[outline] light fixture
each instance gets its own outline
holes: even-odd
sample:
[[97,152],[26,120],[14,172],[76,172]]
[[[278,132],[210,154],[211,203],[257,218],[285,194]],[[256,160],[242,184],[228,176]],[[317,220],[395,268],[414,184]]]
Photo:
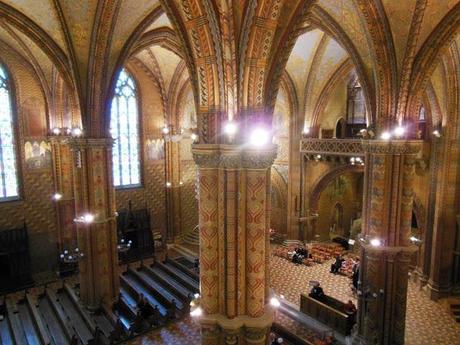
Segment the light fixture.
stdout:
[[422,240],[414,236],[411,236],[409,239],[411,243],[415,244],[416,245],[420,245],[422,244]]
[[76,263],[81,259],[84,257],[84,253],[81,252],[78,247],[73,250],[74,251],[65,250],[59,255],[61,262],[68,264]]
[[238,128],[237,124],[231,121],[229,122],[227,122],[224,126],[224,131],[227,135],[232,136],[236,133]]
[[61,196],[63,195],[59,193],[55,193],[53,196],[53,198],[56,202],[57,201],[61,200],[63,196]]
[[77,137],[81,136],[83,132],[81,128],[79,127],[75,127],[71,129],[72,136]]
[[385,140],[389,140],[391,137],[391,133],[387,131],[386,131],[382,133],[380,137],[381,139]]
[[439,130],[437,129],[432,132],[435,137],[440,138],[441,136],[441,134]]
[[61,131],[61,129],[57,127],[56,127],[52,129],[53,134],[56,135],[60,135]]
[[302,133],[304,135],[308,135],[310,132],[310,128],[308,127],[304,127]]
[[377,238],[372,238],[374,239],[371,239],[369,243],[373,246],[376,247],[378,247],[382,245],[382,244],[381,240]]
[[180,181],[179,184],[181,186],[184,184],[183,181]]
[[165,135],[169,133],[169,129],[168,126],[164,126],[162,129],[163,134],[165,134]]
[[397,137],[401,137],[403,136],[405,132],[405,128],[401,126],[399,126],[395,128],[393,132]]
[[192,141],[196,141],[198,139],[198,135],[194,133],[192,133],[190,137]]
[[172,186],[172,183],[168,181],[167,183],[166,181],[166,187],[169,188]]
[[89,224],[93,222],[95,218],[95,216],[94,215],[90,213],[87,213],[73,220],[78,223],[84,223]]
[[190,316],[195,317],[200,317],[203,313],[203,311],[201,307],[198,307],[196,308],[190,312]]
[[279,308],[281,304],[279,300],[277,299],[279,298],[273,297],[270,300],[270,305],[274,307],[275,308]]
[[250,143],[254,146],[260,147],[266,145],[269,141],[270,137],[268,131],[262,128],[256,128],[251,134],[250,139]]
[[125,239],[122,238],[120,242],[117,246],[118,252],[120,253],[124,253],[131,249],[132,241],[130,240],[126,242]]

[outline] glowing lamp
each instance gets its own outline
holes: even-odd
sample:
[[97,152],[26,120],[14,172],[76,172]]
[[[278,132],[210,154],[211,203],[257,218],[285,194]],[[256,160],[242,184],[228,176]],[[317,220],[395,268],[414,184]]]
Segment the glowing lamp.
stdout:
[[401,126],[399,126],[394,129],[394,134],[398,137],[399,137],[403,136],[405,132],[405,128]]
[[392,139],[391,138],[391,133],[387,131],[383,132],[381,135],[381,139],[386,140]]
[[380,239],[376,238],[370,240],[370,244],[375,247],[378,247],[382,245],[380,244],[382,244]]
[[237,124],[233,122],[227,122],[224,127],[224,132],[228,135],[232,136],[233,135],[237,132]]
[[72,136],[77,137],[81,136],[83,132],[81,128],[77,127],[74,127],[72,130]]
[[166,125],[165,127],[163,127],[162,131],[165,135],[169,133],[169,129]]
[[61,133],[61,129],[57,127],[54,127],[52,131],[54,135],[59,135]]
[[62,199],[62,194],[58,193],[56,193],[53,195],[53,199],[57,201]]
[[203,311],[201,307],[199,307],[195,308],[192,312],[191,310],[190,314],[193,318],[194,317],[200,317],[203,313]]
[[279,300],[277,299],[279,298],[273,297],[270,300],[270,305],[274,307],[275,308],[279,308],[280,306],[281,305]]

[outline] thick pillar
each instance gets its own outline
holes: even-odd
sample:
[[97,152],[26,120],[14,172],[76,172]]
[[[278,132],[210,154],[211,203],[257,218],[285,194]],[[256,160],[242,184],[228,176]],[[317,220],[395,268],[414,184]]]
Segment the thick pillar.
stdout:
[[[83,302],[89,309],[99,307],[102,303],[109,306],[115,301],[119,293],[118,261],[117,246],[116,220],[114,190],[112,178],[112,150],[113,138],[80,138],[72,139],[70,143],[74,154],[74,165],[75,209],[77,229],[78,245],[84,256],[79,262],[80,278],[80,294]],[[94,219],[85,216],[92,215]]]
[[460,142],[455,136],[454,126],[448,125],[443,130],[444,135],[439,139],[439,164],[436,168],[436,177],[435,204],[432,229],[432,244],[429,277],[427,285],[427,291],[430,297],[435,300],[443,297],[447,297],[452,291],[453,287],[453,278],[454,274],[453,269],[454,257],[459,254],[455,250],[456,242],[456,216],[459,211],[459,205],[458,184],[460,172],[460,165],[459,161],[460,153]]
[[60,136],[50,137],[53,159],[53,164],[55,187],[55,196],[58,230],[58,239],[59,253],[66,249],[70,249],[76,247],[76,226],[74,222],[75,214],[75,205],[73,185],[73,157],[68,142],[69,137]]
[[[230,344],[237,340],[237,344],[264,344],[267,331],[273,321],[273,312],[268,305],[268,271],[267,258],[269,254],[269,245],[270,169],[276,155],[276,148],[272,146],[266,149],[249,149],[238,145],[193,145],[193,155],[199,169],[200,271],[201,306],[204,312],[199,321],[206,333],[206,344]],[[211,343],[209,329],[219,330],[220,336],[215,335]]]
[[180,234],[181,224],[180,187],[180,144],[179,140],[175,140],[176,136],[174,135],[165,137],[165,169],[166,191],[165,193],[166,205],[167,229],[166,238],[168,242],[174,242]]
[[416,141],[389,141],[371,140],[362,142],[366,155],[366,160],[363,208],[363,243],[361,253],[360,289],[361,294],[358,301],[358,327],[357,332],[359,340],[368,345],[376,344],[383,345],[391,345],[404,344],[405,320],[409,263],[416,248],[410,244],[410,239],[414,176],[416,154],[420,148],[420,143]]

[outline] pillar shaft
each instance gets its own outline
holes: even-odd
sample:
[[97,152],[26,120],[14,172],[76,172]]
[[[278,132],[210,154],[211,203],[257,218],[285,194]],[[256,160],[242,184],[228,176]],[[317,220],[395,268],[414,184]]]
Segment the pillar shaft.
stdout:
[[166,183],[170,183],[166,187],[166,191],[165,195],[166,201],[167,229],[166,237],[168,242],[173,242],[180,235],[181,227],[180,182],[180,142],[168,138],[165,143],[165,177]]
[[[366,163],[363,214],[363,234],[366,238],[361,254],[360,290],[362,294],[359,299],[358,335],[363,338],[366,344],[388,345],[393,344],[404,344],[405,318],[409,263],[412,256],[416,249],[410,245],[410,239],[413,193],[413,187],[415,168],[415,157],[420,147],[420,143],[415,141],[383,141],[376,140],[362,142],[366,153]],[[378,239],[383,243],[379,246],[372,246],[368,241],[372,239]]]
[[199,167],[200,272],[201,306],[206,314],[199,320],[208,329],[210,325],[218,325],[222,335],[216,344],[234,342],[236,337],[240,338],[238,344],[264,344],[254,340],[252,336],[240,335],[262,332],[265,338],[266,329],[272,323],[272,312],[267,308],[269,283],[267,261],[269,250],[270,169],[276,154],[275,148],[256,150],[245,149],[244,152],[239,146],[225,145],[193,145],[194,158]]
[[76,244],[76,227],[74,222],[75,214],[75,203],[73,185],[73,160],[72,153],[68,144],[66,137],[50,137],[52,147],[55,188],[55,192],[61,194],[62,198],[56,201],[56,207],[58,227],[58,244],[60,253],[65,249],[73,248]]
[[78,246],[84,254],[83,259],[79,262],[81,299],[88,308],[97,308],[103,303],[109,306],[116,300],[119,290],[117,243],[114,190],[112,179],[112,139],[106,138],[90,139],[82,138],[72,140],[71,145],[74,155],[74,161],[75,211],[77,219],[88,213],[94,215],[94,221],[88,223],[77,221]]

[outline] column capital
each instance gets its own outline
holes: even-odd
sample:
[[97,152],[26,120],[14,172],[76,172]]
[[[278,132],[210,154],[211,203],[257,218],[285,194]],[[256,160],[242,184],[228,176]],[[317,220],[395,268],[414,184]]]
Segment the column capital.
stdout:
[[91,148],[100,148],[102,147],[109,148],[113,147],[114,139],[110,137],[106,138],[91,138],[82,137],[78,138],[70,138],[69,137],[68,142],[72,150],[79,150]]
[[415,155],[421,150],[423,142],[422,140],[362,140],[361,142],[363,149],[366,153],[379,154],[390,155],[388,154],[411,155]]
[[273,144],[263,148],[257,149],[244,147],[239,145],[200,144],[191,145],[194,159],[197,165],[202,168],[223,168],[238,169],[242,168],[251,169],[268,169],[273,163],[277,154],[277,146]]

